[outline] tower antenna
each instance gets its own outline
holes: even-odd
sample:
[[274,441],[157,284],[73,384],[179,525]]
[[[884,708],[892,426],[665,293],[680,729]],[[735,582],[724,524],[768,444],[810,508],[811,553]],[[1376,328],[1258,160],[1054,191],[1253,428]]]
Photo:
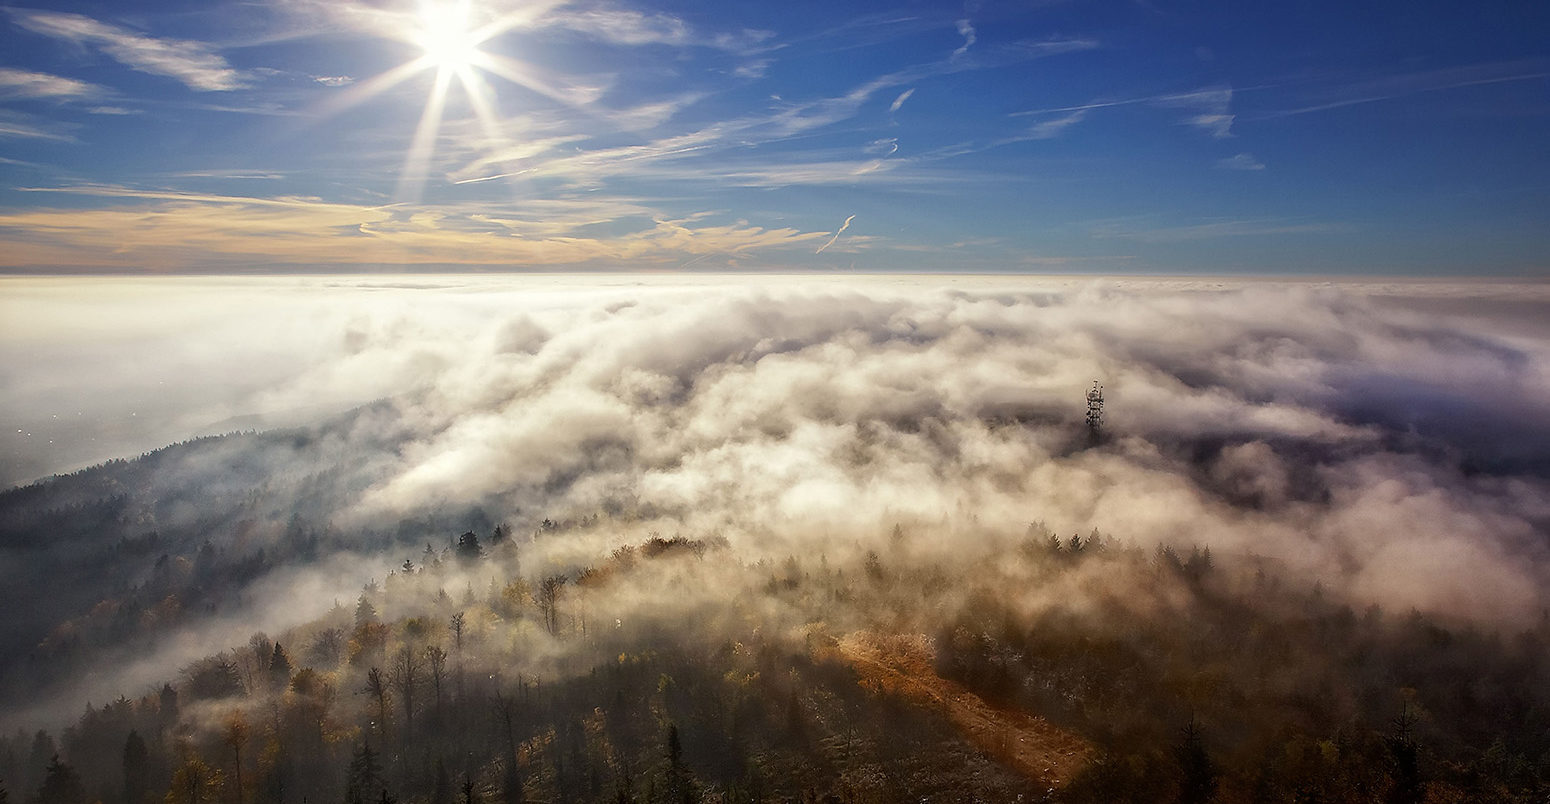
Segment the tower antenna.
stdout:
[[1101,428],[1102,424],[1104,400],[1102,388],[1098,381],[1094,379],[1092,387],[1088,391],[1086,396],[1087,404],[1086,423],[1090,431],[1096,434]]

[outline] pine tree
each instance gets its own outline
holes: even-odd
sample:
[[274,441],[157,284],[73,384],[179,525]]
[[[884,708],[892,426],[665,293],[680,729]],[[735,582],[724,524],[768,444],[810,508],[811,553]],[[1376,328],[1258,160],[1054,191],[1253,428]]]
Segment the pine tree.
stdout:
[[1183,730],[1183,737],[1176,749],[1176,758],[1182,774],[1178,801],[1182,804],[1203,804],[1214,799],[1218,782],[1217,771],[1205,748],[1201,730],[1192,719]]
[[364,593],[359,597],[355,615],[355,623],[358,630],[363,625],[377,623],[379,620],[377,611],[375,607],[370,601],[366,593]]
[[293,666],[286,652],[280,643],[276,642],[271,655],[268,670],[271,688],[277,691],[282,691],[289,683],[293,670]]
[[149,785],[149,756],[146,744],[136,730],[131,730],[126,739],[122,759],[124,782],[123,794],[125,804],[140,804],[144,801]]
[[56,753],[51,759],[37,797],[38,804],[84,804],[87,796],[78,773],[69,765],[60,761]]
[[363,742],[360,748],[353,756],[347,772],[346,799],[349,804],[364,804],[372,799],[372,790],[379,790],[385,792],[382,776],[382,769],[376,753],[367,742]]
[[1419,804],[1425,797],[1419,766],[1419,747],[1411,735],[1411,728],[1417,720],[1406,707],[1395,720],[1393,733],[1384,740],[1389,751],[1393,767],[1392,775],[1393,781],[1386,800],[1392,804]]
[[465,563],[476,561],[484,556],[484,552],[476,534],[470,531],[461,535],[458,540],[456,553],[459,559]]

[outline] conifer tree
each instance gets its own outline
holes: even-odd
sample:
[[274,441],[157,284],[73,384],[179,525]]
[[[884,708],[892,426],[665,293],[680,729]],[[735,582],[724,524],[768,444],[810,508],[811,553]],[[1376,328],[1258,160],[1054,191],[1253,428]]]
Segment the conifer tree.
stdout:
[[372,791],[378,790],[385,794],[382,776],[382,769],[376,753],[371,747],[369,742],[364,742],[351,759],[347,773],[346,796],[348,804],[361,804],[373,800]]
[[124,782],[123,795],[125,804],[141,804],[145,798],[149,785],[149,754],[145,741],[135,730],[131,730],[126,739],[122,759]]
[[1183,730],[1182,740],[1176,749],[1176,758],[1182,774],[1178,801],[1182,804],[1203,804],[1214,799],[1218,782],[1217,771],[1205,748],[1201,730],[1193,720]]
[[56,753],[50,761],[37,797],[38,804],[85,804],[86,794],[79,775],[73,767],[61,761]]
[[270,657],[268,670],[271,688],[277,691],[283,691],[290,681],[293,667],[288,655],[279,642],[276,642]]

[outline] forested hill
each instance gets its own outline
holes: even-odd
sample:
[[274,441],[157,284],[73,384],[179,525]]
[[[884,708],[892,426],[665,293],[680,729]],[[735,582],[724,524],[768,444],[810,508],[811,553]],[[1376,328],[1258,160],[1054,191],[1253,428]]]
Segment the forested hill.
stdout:
[[20,800],[38,804],[271,802],[772,801],[1538,801],[1550,790],[1549,624],[1494,634],[1408,612],[1354,611],[1249,559],[1223,559],[1200,549],[1140,549],[1101,534],[1060,538],[1039,527],[971,556],[943,557],[930,532],[901,528],[846,553],[745,562],[725,540],[659,536],[606,548],[639,523],[599,520],[547,523],[526,534],[464,532],[450,549],[424,551],[312,622],[238,639],[155,684],[91,706],[62,732],[20,731],[0,741],[0,776]]
[[127,460],[117,460],[0,493],[0,611],[0,629],[0,712],[33,703],[124,650],[137,657],[155,653],[164,638],[248,610],[252,588],[337,555],[384,556],[399,542],[424,544],[426,534],[491,528],[491,520],[474,506],[423,512],[395,521],[393,527],[333,527],[337,514],[375,478],[368,454],[392,454],[391,409],[379,404],[312,428],[198,438]]

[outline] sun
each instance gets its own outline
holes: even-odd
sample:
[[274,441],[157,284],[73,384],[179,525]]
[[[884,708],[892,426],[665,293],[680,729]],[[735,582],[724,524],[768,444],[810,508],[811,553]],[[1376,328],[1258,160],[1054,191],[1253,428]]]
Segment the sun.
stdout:
[[491,74],[534,93],[562,102],[570,102],[543,70],[499,50],[497,39],[511,32],[536,25],[538,16],[550,5],[538,1],[499,13],[483,4],[488,0],[396,0],[397,8],[390,13],[391,23],[381,29],[390,38],[419,49],[416,57],[358,84],[320,109],[320,116],[335,114],[397,86],[417,75],[431,72],[433,80],[399,175],[396,197],[399,201],[418,202],[431,161],[451,89],[459,88],[480,127],[486,147],[506,142],[494,91],[484,77]]
[[422,28],[417,32],[416,41],[424,50],[423,58],[438,70],[463,72],[480,59],[479,45],[482,39],[470,26],[470,8],[467,0],[449,3],[426,3],[421,6],[419,18]]

